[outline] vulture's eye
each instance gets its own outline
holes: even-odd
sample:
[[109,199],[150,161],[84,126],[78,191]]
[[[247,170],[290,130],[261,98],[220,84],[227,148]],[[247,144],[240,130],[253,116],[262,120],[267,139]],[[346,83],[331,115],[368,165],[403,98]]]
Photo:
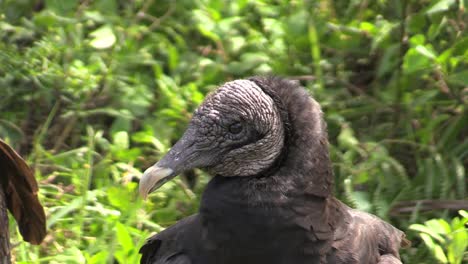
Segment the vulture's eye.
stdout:
[[241,132],[243,128],[242,124],[239,122],[238,122],[231,124],[228,128],[229,132],[233,134],[237,134]]

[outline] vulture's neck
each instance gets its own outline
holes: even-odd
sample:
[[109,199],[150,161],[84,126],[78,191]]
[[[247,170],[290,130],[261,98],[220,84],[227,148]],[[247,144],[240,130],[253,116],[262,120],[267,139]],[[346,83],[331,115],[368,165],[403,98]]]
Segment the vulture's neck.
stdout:
[[320,106],[316,101],[309,96],[308,92],[297,83],[283,79],[254,77],[250,79],[256,83],[267,94],[273,99],[280,113],[281,118],[283,122],[286,138],[281,163],[277,170],[277,174],[284,175],[288,175],[288,178],[297,178],[293,181],[299,184],[296,191],[302,191],[310,195],[325,198],[329,197],[332,193],[333,179],[333,173],[329,156],[326,126]]
[[323,114],[319,104],[307,94],[305,90],[301,88],[297,88],[292,93],[290,90],[287,96],[283,96],[285,105],[288,111],[291,129],[288,142],[287,157],[282,165],[279,173],[292,175],[296,180],[297,184],[304,184],[299,188],[308,195],[326,198],[332,195],[333,181],[333,172],[329,155],[326,125],[323,119]]

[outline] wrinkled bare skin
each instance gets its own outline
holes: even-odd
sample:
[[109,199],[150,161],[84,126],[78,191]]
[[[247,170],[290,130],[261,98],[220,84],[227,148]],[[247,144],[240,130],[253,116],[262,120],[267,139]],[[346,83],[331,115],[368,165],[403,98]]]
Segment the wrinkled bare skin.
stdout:
[[[194,114],[191,124],[198,131],[197,136],[194,140],[196,147],[202,149],[217,149],[221,154],[220,159],[207,167],[213,174],[225,176],[246,176],[255,175],[270,166],[279,154],[283,146],[283,129],[280,123],[279,114],[271,98],[266,95],[255,83],[244,80],[227,83],[215,93],[210,95]],[[239,134],[228,133],[228,126],[236,122],[242,124],[243,129]],[[244,107],[249,104],[255,107]],[[234,148],[239,145],[243,146]]]

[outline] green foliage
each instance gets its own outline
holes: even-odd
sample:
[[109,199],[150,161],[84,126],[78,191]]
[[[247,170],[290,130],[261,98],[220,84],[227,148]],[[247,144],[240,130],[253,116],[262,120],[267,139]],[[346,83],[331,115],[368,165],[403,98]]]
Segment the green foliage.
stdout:
[[[468,44],[466,2],[452,0],[328,1],[241,0],[231,1],[212,0],[146,1],[97,0],[93,1],[21,0],[0,1],[0,135],[14,145],[33,165],[40,183],[40,197],[47,210],[49,235],[39,248],[22,243],[13,252],[17,263],[134,263],[139,259],[138,249],[149,235],[196,211],[201,191],[209,178],[197,170],[197,185],[193,190],[181,179],[165,185],[145,203],[137,196],[137,180],[142,171],[158,159],[181,134],[194,109],[212,88],[225,81],[257,74],[275,74],[299,80],[322,104],[327,120],[335,169],[337,195],[352,206],[377,214],[403,230],[419,222],[432,232],[422,232],[422,242],[432,241],[429,252],[411,230],[408,234],[414,245],[413,249],[401,251],[404,263],[430,263],[442,252],[449,261],[460,256],[461,243],[452,243],[457,225],[447,224],[453,211],[414,207],[402,208],[401,201],[440,200],[463,200],[468,198],[466,169],[468,150],[467,130]],[[450,227],[441,234],[434,223]],[[13,228],[13,244],[22,239]]]
[[433,256],[438,262],[454,264],[462,263],[466,256],[468,245],[468,229],[467,225],[468,221],[468,212],[460,209],[459,213],[461,218],[457,217],[453,218],[450,224],[445,219],[433,219],[426,221],[424,225],[420,224],[412,224],[409,228],[412,230],[419,232],[419,235]]

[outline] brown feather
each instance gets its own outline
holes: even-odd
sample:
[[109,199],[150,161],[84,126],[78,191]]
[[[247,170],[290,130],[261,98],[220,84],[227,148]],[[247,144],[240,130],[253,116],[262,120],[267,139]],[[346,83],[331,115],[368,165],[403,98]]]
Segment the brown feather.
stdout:
[[46,235],[46,219],[44,210],[38,199],[38,186],[32,170],[20,156],[8,145],[0,139],[0,169],[3,173],[0,177],[0,179],[6,188],[4,191],[6,195],[7,208],[16,220],[18,224],[20,232],[25,240],[33,244],[40,244]]

